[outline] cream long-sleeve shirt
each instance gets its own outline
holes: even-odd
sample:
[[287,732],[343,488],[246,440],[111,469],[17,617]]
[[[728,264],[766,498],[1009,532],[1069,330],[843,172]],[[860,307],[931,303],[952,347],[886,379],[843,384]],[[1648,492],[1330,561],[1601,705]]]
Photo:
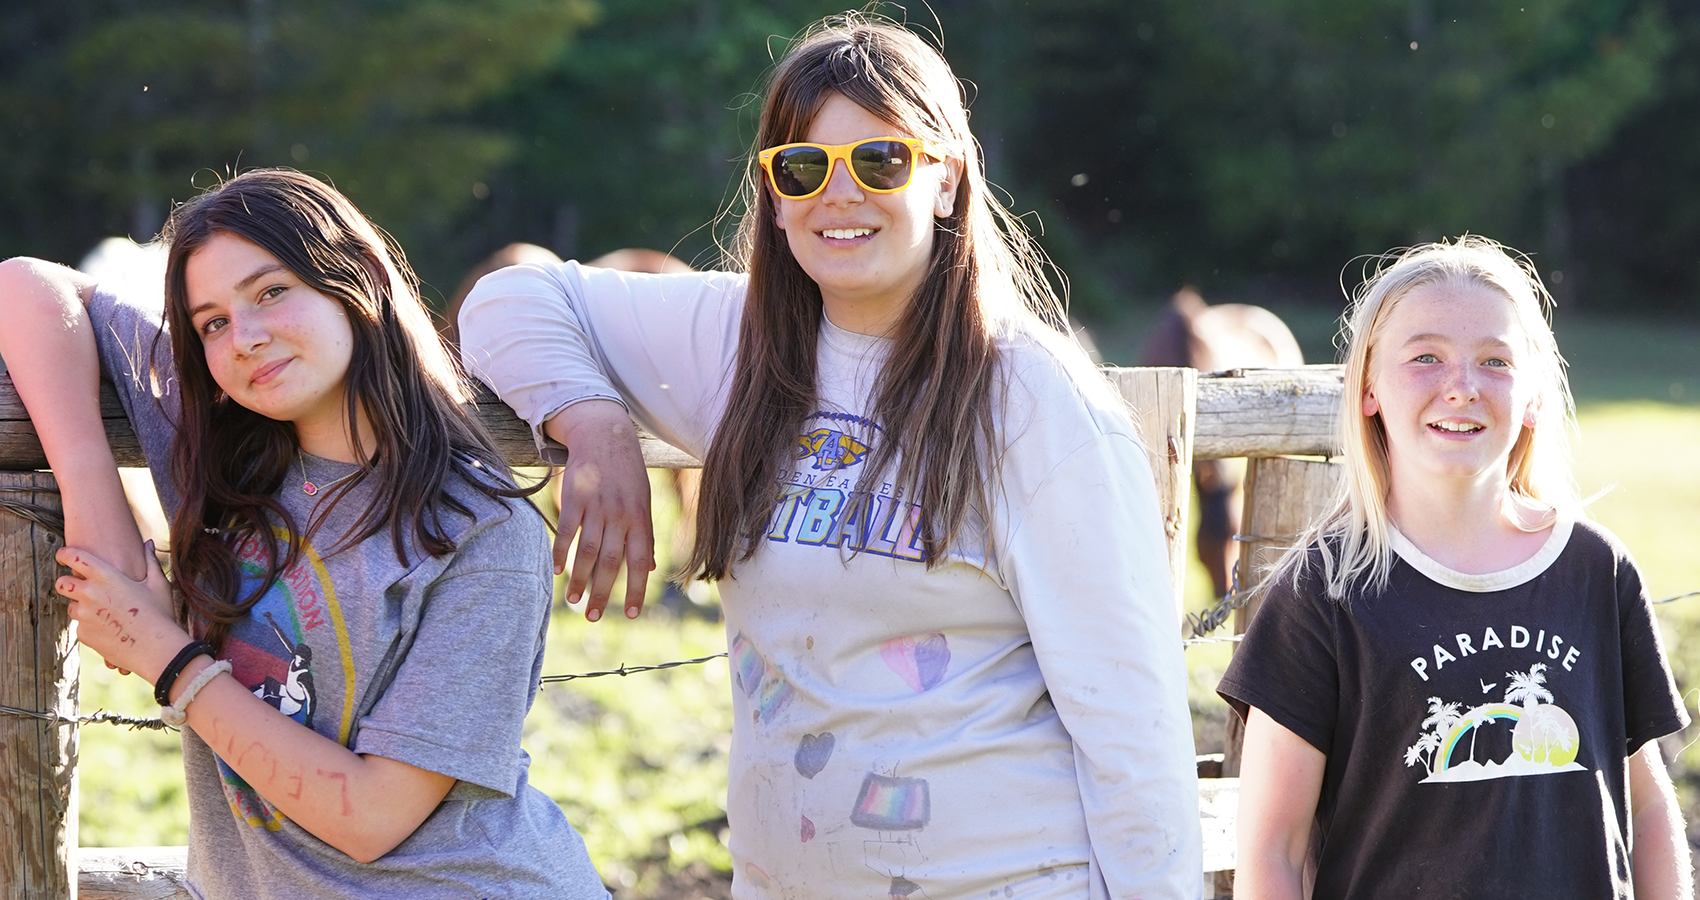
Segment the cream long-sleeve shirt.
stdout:
[[[1076,348],[1038,329],[1001,340],[998,434],[1004,443],[990,522],[975,520],[942,563],[928,570],[913,531],[918,509],[884,480],[869,484],[875,501],[858,515],[846,503],[869,453],[886,435],[866,416],[889,342],[822,324],[818,348],[818,402],[802,426],[793,467],[762,548],[721,584],[736,710],[727,793],[736,898],[1196,898],[1202,885],[1199,822],[1184,663],[1152,477],[1119,400]],[[534,429],[575,401],[618,399],[644,427],[701,459],[726,403],[745,291],[745,277],[731,274],[639,275],[568,265],[507,268],[480,281],[460,313],[464,359]]]

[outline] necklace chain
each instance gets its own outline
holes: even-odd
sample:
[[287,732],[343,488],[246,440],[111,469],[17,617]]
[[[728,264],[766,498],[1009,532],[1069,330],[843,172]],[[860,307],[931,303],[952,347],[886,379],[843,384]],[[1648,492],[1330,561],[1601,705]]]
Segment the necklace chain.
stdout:
[[301,489],[303,493],[309,496],[314,496],[320,491],[334,486],[358,474],[361,470],[359,469],[341,476],[322,486],[314,484],[307,475],[305,468],[304,455],[298,452],[298,461],[303,479]]

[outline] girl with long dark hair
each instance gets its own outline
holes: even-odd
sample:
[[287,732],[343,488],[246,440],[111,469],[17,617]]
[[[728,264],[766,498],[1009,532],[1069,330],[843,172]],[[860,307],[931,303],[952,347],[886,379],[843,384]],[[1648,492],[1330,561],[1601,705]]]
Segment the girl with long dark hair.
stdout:
[[[650,562],[640,467],[627,415],[705,462],[691,572],[720,583],[736,693],[728,804],[736,897],[1196,897],[1201,873],[1194,764],[1178,626],[1151,474],[1125,409],[1070,336],[1024,229],[992,200],[956,79],[939,53],[903,28],[854,16],[829,20],[799,40],[778,66],[766,95],[732,272],[645,276],[567,265],[514,267],[483,279],[460,316],[464,357],[535,430],[542,450],[568,449],[558,566],[578,532],[570,594],[588,593],[595,618],[622,555],[632,555],[628,616]],[[666,177],[631,160],[631,177]]]
[[[538,685],[551,589],[546,526],[480,428],[462,408],[466,386],[431,325],[403,257],[347,199],[316,179],[283,169],[237,176],[174,211],[163,235],[170,245],[164,296],[144,285],[95,285],[69,269],[20,258],[0,264],[0,293],[6,303],[0,346],[62,487],[70,574],[57,582],[85,643],[112,665],[154,682],[167,721],[182,728],[190,807],[189,884],[202,897],[605,897],[580,840],[554,803],[528,785],[519,729]],[[103,368],[117,386],[171,518],[171,583],[143,545],[128,514],[99,422],[97,379]]]

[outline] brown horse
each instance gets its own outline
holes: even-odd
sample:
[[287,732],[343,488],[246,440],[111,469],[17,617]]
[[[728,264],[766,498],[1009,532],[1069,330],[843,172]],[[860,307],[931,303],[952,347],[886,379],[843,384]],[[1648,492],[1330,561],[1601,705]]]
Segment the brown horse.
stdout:
[[[1273,313],[1259,306],[1243,304],[1210,305],[1191,287],[1176,292],[1142,344],[1139,363],[1148,366],[1186,366],[1206,373],[1236,368],[1303,366],[1303,355],[1289,328]],[[1192,469],[1199,497],[1197,551],[1211,577],[1215,596],[1224,596],[1230,588],[1230,575],[1240,551],[1232,536],[1240,532],[1244,463],[1227,460],[1196,460]]]

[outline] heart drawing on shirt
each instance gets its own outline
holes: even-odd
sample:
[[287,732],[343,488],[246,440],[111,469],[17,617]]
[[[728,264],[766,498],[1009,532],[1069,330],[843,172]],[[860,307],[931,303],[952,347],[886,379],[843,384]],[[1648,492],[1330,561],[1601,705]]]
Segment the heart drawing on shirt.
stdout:
[[820,734],[805,734],[800,741],[794,756],[794,763],[798,772],[804,777],[811,780],[825,768],[834,750],[836,737],[830,732],[824,732]]
[[801,818],[801,842],[805,843],[812,839],[816,836],[816,828],[813,822],[804,814]]
[[951,658],[948,642],[942,633],[934,632],[918,639],[912,636],[892,639],[881,643],[880,648],[881,657],[888,667],[913,689],[918,692],[929,690],[943,680]]

